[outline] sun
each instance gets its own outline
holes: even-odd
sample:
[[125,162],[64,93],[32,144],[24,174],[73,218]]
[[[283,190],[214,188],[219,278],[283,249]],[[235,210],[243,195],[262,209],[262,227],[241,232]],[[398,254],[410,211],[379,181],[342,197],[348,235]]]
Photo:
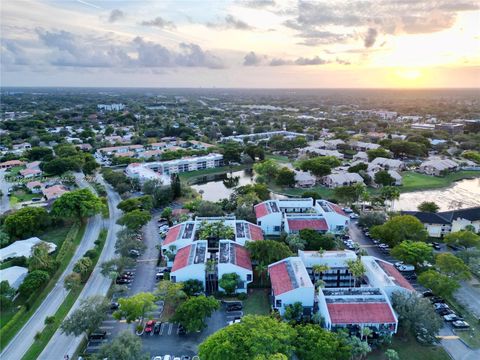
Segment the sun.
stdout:
[[422,76],[422,72],[418,69],[399,69],[395,72],[397,76],[403,80],[410,81],[414,81],[418,79]]

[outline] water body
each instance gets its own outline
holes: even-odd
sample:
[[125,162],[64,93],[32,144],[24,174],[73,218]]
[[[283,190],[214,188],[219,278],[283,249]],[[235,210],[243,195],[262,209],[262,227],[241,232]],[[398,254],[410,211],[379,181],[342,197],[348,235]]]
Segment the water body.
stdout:
[[401,210],[417,210],[418,205],[424,201],[430,201],[434,202],[440,207],[440,211],[447,211],[456,209],[480,206],[480,178],[474,179],[467,179],[456,182],[451,186],[446,188],[405,193],[400,194],[400,199],[394,202],[394,209],[398,211]]
[[191,185],[194,189],[201,193],[204,200],[213,201],[213,202],[229,197],[233,192],[236,187],[247,185],[253,183],[253,169],[246,169],[241,171],[237,171],[230,173],[226,173],[202,176],[192,180]]

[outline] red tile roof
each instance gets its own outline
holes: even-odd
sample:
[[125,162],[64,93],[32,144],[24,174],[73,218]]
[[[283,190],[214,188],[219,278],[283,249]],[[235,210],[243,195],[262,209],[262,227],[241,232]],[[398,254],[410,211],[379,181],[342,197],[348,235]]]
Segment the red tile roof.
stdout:
[[334,324],[353,324],[372,323],[376,324],[395,323],[396,321],[392,311],[388,304],[389,303],[327,303],[327,307],[333,325]]
[[400,286],[409,290],[413,291],[414,289],[413,287],[394,266],[386,262],[377,260],[377,262],[380,266],[387,274],[388,275],[394,278],[395,283]]
[[181,224],[175,226],[170,228],[164,240],[162,245],[167,245],[177,240],[179,234],[181,229]]
[[187,266],[191,248],[191,244],[179,250],[176,255],[173,264],[172,268],[172,272],[179,270]]
[[330,203],[330,208],[331,206],[332,210],[341,215],[346,216],[347,216],[346,214],[340,206],[336,205],[337,204]]
[[262,203],[259,204],[254,207],[254,208],[256,216],[257,219],[267,215],[269,214],[269,212],[266,204]]
[[293,231],[298,231],[303,229],[324,230],[328,230],[328,226],[325,220],[323,219],[313,219],[309,220],[303,219],[288,219],[288,225],[290,230]]
[[285,261],[281,262],[269,267],[269,274],[274,295],[277,296],[293,289],[293,285],[292,284],[287,270],[287,266]]
[[235,255],[236,265],[246,269],[248,270],[252,270],[252,266],[249,254],[247,250],[242,246],[236,244],[234,245],[235,251]]
[[248,224],[250,232],[251,238],[253,240],[262,240],[264,239],[263,234],[261,227],[252,224]]

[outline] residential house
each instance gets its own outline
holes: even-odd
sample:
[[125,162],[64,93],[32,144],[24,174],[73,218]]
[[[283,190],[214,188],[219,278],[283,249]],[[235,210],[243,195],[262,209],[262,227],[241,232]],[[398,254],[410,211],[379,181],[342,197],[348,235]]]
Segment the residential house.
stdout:
[[23,142],[25,143],[15,144],[12,147],[14,151],[22,151],[27,150],[32,148],[31,144],[27,142]]
[[379,144],[370,143],[368,142],[357,141],[353,141],[351,142],[350,143],[350,147],[351,146],[353,150],[364,152],[368,150],[375,150],[381,147]]
[[299,171],[295,171],[295,186],[300,188],[311,187],[315,185],[316,183],[316,177],[309,172]]
[[[224,274],[235,273],[239,275],[239,279],[236,290],[236,293],[247,293],[247,285],[253,281],[253,271],[249,253],[245,247],[229,240],[220,240],[219,244],[218,261],[218,279],[220,280]],[[220,290],[225,291],[220,286],[219,287]]]
[[31,181],[26,184],[27,189],[32,193],[37,194],[41,194],[42,192],[43,184],[39,181]]
[[20,170],[19,174],[24,178],[26,179],[35,177],[40,176],[41,176],[42,172],[42,171],[38,169],[26,168],[27,169]]
[[53,243],[43,241],[37,237],[33,237],[23,240],[18,240],[0,250],[0,261],[3,261],[7,259],[12,258],[24,257],[29,258],[31,255],[32,249],[36,244],[44,243],[48,245],[48,252],[51,253],[55,251],[57,247],[57,245]]
[[428,175],[441,176],[445,175],[447,173],[457,171],[459,170],[460,166],[458,163],[450,159],[436,159],[432,160],[429,160],[421,163],[419,167],[419,171]]
[[28,268],[24,267],[16,266],[13,266],[3,269],[0,270],[0,279],[3,281],[7,281],[10,286],[14,289],[17,290],[24,280],[28,273]]
[[206,265],[209,255],[207,247],[207,240],[199,240],[179,250],[176,255],[173,264],[170,274],[170,279],[173,283],[184,282],[188,280],[193,279],[201,281],[205,289],[206,283]]
[[393,170],[400,171],[404,169],[405,169],[405,165],[403,161],[395,159],[391,159],[380,157],[376,157],[373,161],[369,163],[368,167],[368,171],[375,171],[380,169],[385,170]]
[[22,166],[26,163],[25,162],[18,160],[11,160],[7,161],[0,163],[0,169],[9,169],[13,167]]
[[44,188],[43,187],[42,192],[44,196],[47,201],[51,201],[56,199],[68,191],[63,185],[54,185],[48,188]]
[[342,159],[344,158],[344,154],[343,154],[336,150],[321,149],[314,147],[311,146],[303,148],[298,152],[303,155],[310,154],[314,154],[320,156],[333,156],[337,158]]
[[329,175],[323,177],[323,184],[330,188],[334,188],[342,186],[348,186],[356,184],[364,184],[363,178],[357,173],[352,173],[344,171],[344,172],[333,173]]
[[366,152],[363,152],[361,151],[357,153],[353,156],[353,161],[361,161],[367,163],[368,163],[368,156]]

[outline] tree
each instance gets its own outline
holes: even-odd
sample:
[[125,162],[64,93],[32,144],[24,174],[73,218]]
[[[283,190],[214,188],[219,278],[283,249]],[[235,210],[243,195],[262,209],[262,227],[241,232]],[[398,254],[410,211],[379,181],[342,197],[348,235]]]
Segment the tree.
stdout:
[[365,162],[361,162],[357,164],[348,168],[348,172],[353,173],[358,173],[361,171],[367,171],[368,167],[368,164],[364,163]]
[[89,217],[101,212],[103,205],[100,199],[88,189],[81,189],[65,193],[54,201],[51,212],[53,215],[64,218],[80,219],[83,223]]
[[153,207],[153,203],[152,196],[151,195],[147,195],[139,197],[133,198],[132,198],[121,201],[116,207],[124,212],[130,212],[134,210],[151,210]]
[[93,267],[93,263],[91,259],[87,257],[81,257],[75,264],[73,268],[74,272],[79,274],[82,280],[82,281],[86,281],[88,278]]
[[316,231],[312,229],[302,229],[299,233],[300,238],[306,241],[305,250],[320,250],[318,249],[330,250],[334,249],[336,245],[334,236],[330,234],[321,234]]
[[219,308],[219,302],[212,297],[207,297],[203,295],[199,295],[201,296],[189,298],[178,307],[172,319],[173,322],[183,325],[187,332],[194,332],[202,330],[206,327],[205,319],[213,314],[213,312]]
[[190,279],[184,282],[183,283],[183,290],[187,296],[194,296],[200,294],[204,291],[204,287],[203,282],[197,279]]
[[363,227],[370,228],[376,225],[381,225],[385,223],[386,221],[386,214],[382,212],[370,212],[362,214],[361,214],[358,220],[358,224]]
[[30,161],[35,161],[39,160],[52,159],[53,157],[53,150],[47,147],[33,147],[27,151],[26,155]]
[[106,298],[102,296],[96,295],[82,300],[78,309],[74,310],[72,314],[64,320],[60,327],[61,331],[67,335],[71,335],[78,336],[85,332],[85,333],[89,334],[99,327],[107,316],[107,312],[109,308],[109,304]]
[[230,295],[234,293],[238,285],[240,280],[240,276],[236,273],[224,273],[219,281],[218,285],[228,294]]
[[307,241],[300,237],[299,235],[295,234],[289,234],[286,239],[286,241],[291,250],[295,253],[299,250],[304,250],[306,245]]
[[50,217],[47,211],[41,207],[25,207],[8,215],[5,219],[4,224],[4,228],[11,238],[24,238],[33,235],[46,229],[50,224]]
[[96,360],[110,359],[115,360],[148,360],[149,356],[143,352],[143,344],[141,339],[137,336],[128,331],[122,332],[110,342],[102,346],[99,351],[95,356]]
[[361,195],[364,190],[364,185],[360,184],[356,184],[352,185],[337,187],[334,190],[334,196],[339,202],[349,204],[353,203],[359,200],[360,195]]
[[215,203],[208,201],[201,201],[198,205],[196,210],[195,212],[196,216],[201,217],[209,217],[222,216],[224,215],[224,211],[222,210],[221,206]]
[[130,230],[137,231],[151,220],[151,215],[148,211],[142,210],[134,210],[127,213],[122,216],[117,222],[117,224],[125,226]]
[[146,245],[141,241],[136,240],[137,233],[134,231],[127,228],[123,229],[117,233],[117,240],[115,244],[115,251],[123,257],[128,257],[131,249],[136,250],[140,252],[145,251]]
[[372,238],[379,239],[386,243],[390,246],[393,247],[405,240],[418,241],[425,241],[428,236],[423,224],[415,217],[410,215],[400,215],[398,216],[394,216],[385,223],[381,225],[373,226],[370,230]]
[[67,291],[80,289],[82,280],[80,274],[76,273],[77,272],[72,272],[64,278],[64,287]]
[[40,242],[32,247],[31,256],[28,261],[29,269],[30,271],[39,270],[43,270],[52,273],[55,269],[55,264],[53,260],[49,254],[50,246],[44,242]]
[[415,293],[399,292],[394,292],[392,295],[392,304],[398,316],[401,326],[406,333],[411,333],[422,336],[427,342],[432,343],[437,341],[436,337],[443,323],[436,313],[428,300],[419,296]]
[[262,240],[264,241],[247,242],[246,246],[250,254],[252,260],[262,264],[270,264],[290,256],[293,254],[286,244],[277,241],[271,240]]
[[18,289],[21,295],[27,298],[37,290],[47,283],[50,278],[48,272],[40,270],[35,270],[29,273],[28,273],[24,280]]
[[0,248],[1,248],[5,247],[10,244],[10,236],[4,231],[0,228]]
[[254,184],[250,184],[238,187],[234,191],[237,196],[244,195],[248,193],[254,192],[261,201],[264,201],[270,199],[270,192],[267,185],[263,184],[256,183]]
[[254,359],[258,356],[263,356],[267,357],[276,354],[282,354],[290,358],[295,348],[296,334],[295,330],[288,324],[267,316],[262,316],[248,315],[242,318],[242,322],[234,325],[225,327],[209,336],[199,347],[199,357],[203,360],[223,360]]
[[221,150],[223,154],[224,161],[226,164],[230,164],[232,162],[236,162],[240,163],[241,161],[241,155],[243,151],[243,146],[240,144],[236,142],[231,141],[222,145]]
[[172,218],[173,212],[173,211],[171,207],[165,207],[162,212],[161,215],[162,218],[166,218],[169,223],[170,223]]
[[163,280],[158,283],[156,293],[157,298],[173,306],[173,307],[177,307],[187,297],[186,293],[183,289],[185,283],[174,283],[167,280]]
[[276,178],[276,176],[279,170],[279,166],[275,160],[271,159],[267,159],[254,165],[253,168],[256,174],[263,176],[268,179],[272,179]]
[[126,319],[127,323],[131,323],[132,321],[139,320],[142,322],[146,313],[155,309],[155,296],[151,293],[144,292],[140,292],[128,298],[120,298],[118,301],[120,306],[118,310],[113,313],[113,317],[118,320],[122,319],[123,317]]
[[358,286],[357,285],[359,278],[363,277],[366,272],[366,269],[363,263],[360,259],[356,259],[358,260],[351,260],[347,261],[347,266],[350,273],[351,273],[355,280],[354,282],[354,286]]
[[467,248],[472,247],[480,247],[480,236],[471,231],[467,230],[463,230],[461,231],[453,232],[445,236],[444,240],[446,244],[453,245],[462,246]]
[[387,349],[385,352],[385,356],[387,360],[400,360],[400,358],[397,352],[393,349]]
[[424,212],[429,212],[434,213],[438,212],[439,208],[439,207],[435,202],[431,202],[425,201],[418,205],[418,210]]
[[277,185],[289,187],[293,187],[295,184],[295,173],[291,170],[286,167],[282,167],[278,172],[276,177],[276,181]]
[[440,273],[434,270],[428,270],[418,275],[418,282],[427,288],[431,289],[433,293],[439,296],[447,298],[451,296],[460,286],[457,280],[453,279],[446,275]]
[[349,360],[351,353],[349,348],[346,342],[334,332],[327,331],[318,325],[310,324],[306,324],[306,325],[296,327],[297,335],[295,343],[296,345],[296,354],[300,360]]
[[285,308],[285,312],[283,316],[285,320],[290,321],[294,323],[296,323],[300,322],[303,316],[303,306],[301,302],[295,302],[295,303],[287,305]]
[[171,177],[171,189],[174,200],[175,199],[179,198],[182,194],[182,191],[180,177],[177,175],[179,174],[172,174]]
[[386,186],[381,189],[381,193],[380,195],[383,200],[387,200],[391,202],[391,206],[393,209],[394,201],[394,200],[399,199],[400,195],[400,194],[399,190],[395,187],[391,186]]
[[379,157],[386,158],[390,158],[391,156],[389,152],[383,148],[377,148],[379,149],[375,149],[367,150],[366,152],[368,156],[368,161],[370,162],[374,160],[375,158]]
[[4,311],[9,309],[13,307],[13,299],[15,295],[15,289],[10,286],[8,280],[4,280],[0,282],[0,308]]
[[376,184],[384,186],[390,186],[394,184],[395,183],[395,179],[385,170],[382,170],[375,173],[374,178]]
[[101,273],[103,276],[112,278],[114,281],[125,268],[130,267],[134,265],[134,261],[130,258],[125,256],[121,256],[102,263],[101,266]]
[[436,260],[435,264],[437,269],[442,273],[448,276],[457,280],[466,280],[471,278],[469,267],[465,264],[463,260],[456,256],[450,253],[441,253],[436,256]]
[[367,341],[363,341],[359,338],[356,336],[345,336],[343,338],[347,345],[350,350],[352,359],[364,359],[372,350]]
[[411,264],[417,266],[424,263],[425,261],[430,262],[433,260],[433,251],[432,247],[428,244],[424,242],[416,241],[407,241],[402,242],[398,245],[393,248],[391,252],[392,256],[399,259],[407,264]]

